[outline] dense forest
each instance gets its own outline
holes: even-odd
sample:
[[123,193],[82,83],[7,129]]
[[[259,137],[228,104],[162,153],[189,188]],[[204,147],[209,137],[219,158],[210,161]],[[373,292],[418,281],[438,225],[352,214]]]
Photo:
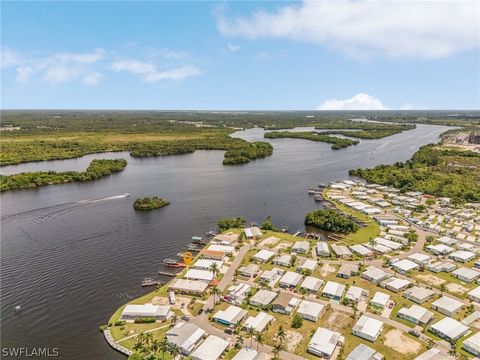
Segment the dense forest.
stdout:
[[274,139],[279,138],[286,138],[303,139],[313,141],[323,142],[332,144],[331,148],[334,150],[345,148],[352,145],[357,145],[359,142],[355,140],[348,139],[331,136],[316,132],[300,132],[278,131],[274,131],[270,132],[266,132],[264,135],[265,138],[270,138]]
[[151,197],[137,198],[134,203],[133,206],[136,210],[144,211],[148,211],[160,208],[166,206],[170,204],[170,202],[164,199],[154,196],[155,197]]
[[319,209],[321,210],[316,210],[307,214],[305,218],[305,225],[315,227],[326,231],[342,233],[346,234],[354,232],[358,230],[359,226],[356,222],[354,218],[345,216],[334,210],[330,209]]
[[60,172],[51,171],[45,172],[38,172],[22,173],[5,176],[0,174],[0,191],[4,191],[23,188],[33,188],[39,186],[54,184],[73,182],[83,182],[98,179],[123,170],[127,164],[127,161],[123,159],[118,159],[114,160],[92,160],[85,172],[74,171]]
[[390,165],[381,165],[371,169],[358,169],[350,171],[350,175],[363,177],[369,182],[393,186],[403,191],[415,190],[442,197],[450,197],[455,204],[467,201],[480,201],[480,153],[450,149],[437,145],[431,144],[422,147],[413,156],[411,160]]

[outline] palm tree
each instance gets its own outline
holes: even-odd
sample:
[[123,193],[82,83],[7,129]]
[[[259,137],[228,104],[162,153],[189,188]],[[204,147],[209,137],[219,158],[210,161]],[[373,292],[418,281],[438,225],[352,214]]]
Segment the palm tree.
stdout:
[[215,278],[219,271],[219,269],[218,264],[215,262],[210,265],[209,269],[213,274]]
[[175,324],[176,323],[178,319],[178,315],[174,313],[171,318],[171,324]]
[[285,341],[286,334],[283,328],[283,326],[279,326],[277,333],[277,338],[283,342],[284,341]]
[[235,343],[235,348],[241,348],[243,345],[243,336],[240,332],[237,336],[237,339]]
[[177,355],[181,354],[180,353],[180,348],[176,345],[174,344],[171,348],[170,353],[173,359],[175,359]]
[[155,356],[157,355],[159,350],[160,350],[160,341],[156,340],[158,339],[153,339],[150,346],[150,349]]
[[168,342],[165,338],[161,340],[159,345],[159,349],[162,353],[162,359],[164,359],[164,355],[165,353],[168,349]]
[[215,306],[216,302],[216,295],[220,295],[221,293],[220,289],[216,286],[215,285],[212,289],[212,292],[214,300],[213,306]]
[[263,344],[264,337],[263,333],[259,332],[257,332],[255,339],[257,343],[257,352],[259,348],[259,345]]
[[150,333],[144,333],[145,344],[146,344],[148,348],[149,347],[153,340],[153,335]]
[[248,333],[247,333],[250,338],[251,342],[251,347],[253,347],[253,338],[255,334],[255,331],[253,327],[249,327],[248,329]]
[[273,348],[272,352],[274,355],[274,359],[279,359],[279,354],[282,349],[283,351],[283,347],[282,344],[278,343],[279,344],[275,344]]

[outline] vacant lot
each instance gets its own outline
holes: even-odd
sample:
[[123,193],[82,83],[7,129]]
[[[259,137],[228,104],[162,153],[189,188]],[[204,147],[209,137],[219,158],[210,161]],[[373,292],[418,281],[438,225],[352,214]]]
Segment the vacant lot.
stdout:
[[394,329],[385,334],[385,338],[384,345],[385,345],[402,354],[416,354],[422,348],[421,344],[413,340],[406,336],[399,330]]
[[439,286],[444,283],[446,281],[436,276],[429,274],[422,274],[416,276],[417,278],[431,286]]

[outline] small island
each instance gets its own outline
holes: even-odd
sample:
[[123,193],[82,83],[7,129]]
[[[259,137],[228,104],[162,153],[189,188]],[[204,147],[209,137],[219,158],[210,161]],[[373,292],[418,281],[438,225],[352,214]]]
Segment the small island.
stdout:
[[353,217],[345,217],[340,213],[334,210],[328,209],[321,209],[308,213],[305,218],[305,225],[313,226],[322,230],[341,233],[346,234],[352,233],[358,230],[359,226]]
[[164,199],[157,197],[146,197],[144,198],[137,198],[132,206],[136,209],[134,210],[145,211],[150,211],[156,209],[158,209],[170,204],[170,202]]

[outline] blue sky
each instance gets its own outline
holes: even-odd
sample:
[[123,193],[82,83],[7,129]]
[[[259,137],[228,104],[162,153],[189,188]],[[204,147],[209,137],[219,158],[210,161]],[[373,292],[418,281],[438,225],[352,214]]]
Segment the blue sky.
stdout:
[[351,2],[201,2],[2,2],[2,35],[1,108],[148,109],[383,109],[480,109],[480,103],[480,7],[479,2]]

